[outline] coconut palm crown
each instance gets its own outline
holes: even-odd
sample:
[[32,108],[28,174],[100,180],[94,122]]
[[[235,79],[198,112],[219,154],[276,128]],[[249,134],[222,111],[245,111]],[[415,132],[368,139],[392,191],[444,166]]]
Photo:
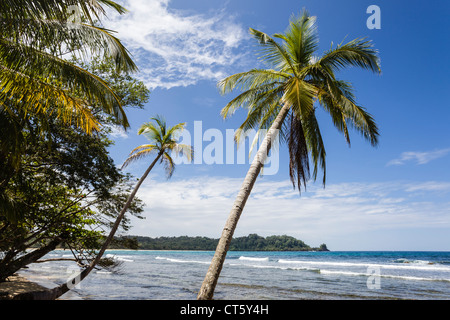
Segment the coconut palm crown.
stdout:
[[[356,39],[345,44],[340,44],[326,52],[320,57],[315,55],[319,45],[316,24],[316,17],[311,16],[306,11],[299,17],[292,17],[289,27],[284,34],[276,34],[271,37],[264,33],[250,28],[250,32],[261,45],[261,59],[271,67],[270,69],[256,69],[232,75],[220,81],[218,85],[222,94],[228,93],[239,87],[243,92],[227,104],[221,111],[223,117],[228,118],[239,108],[248,108],[248,115],[236,133],[236,140],[239,141],[240,134],[249,128],[268,129],[282,109],[286,107],[286,115],[281,128],[281,139],[288,144],[290,159],[290,173],[293,184],[297,183],[298,188],[309,179],[309,155],[314,164],[313,178],[316,179],[319,167],[323,170],[323,184],[326,180],[325,148],[315,114],[317,105],[321,106],[330,116],[334,125],[345,137],[346,141],[350,144],[349,127],[356,129],[375,147],[378,143],[379,130],[373,118],[363,107],[356,104],[352,83],[337,79],[336,72],[349,67],[359,67],[377,73],[381,72],[378,55],[371,42],[365,39]],[[276,42],[275,39],[280,39],[281,43]]]
[[144,123],[138,130],[138,135],[143,135],[152,143],[142,145],[132,150],[129,156],[125,161],[122,168],[124,168],[133,162],[152,154],[157,154],[157,158],[160,158],[163,163],[166,170],[167,177],[170,178],[174,172],[175,166],[170,153],[173,153],[178,156],[185,156],[189,162],[192,161],[193,155],[193,150],[191,146],[177,143],[180,134],[185,127],[185,123],[180,123],[172,127],[168,128],[165,119],[159,115],[150,119],[154,122]]

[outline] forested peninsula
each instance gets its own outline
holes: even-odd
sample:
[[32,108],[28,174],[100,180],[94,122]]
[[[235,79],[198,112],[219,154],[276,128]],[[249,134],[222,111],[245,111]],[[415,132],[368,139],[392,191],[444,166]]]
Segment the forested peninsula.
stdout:
[[[127,236],[117,239],[108,247],[111,249],[124,249],[126,248],[146,250],[197,250],[214,251],[218,243],[219,239],[198,236],[196,237],[181,236],[177,237],[160,237],[154,238],[142,236]],[[290,236],[285,235],[279,236],[276,235],[265,237],[260,236],[256,234],[251,234],[247,236],[233,238],[231,242],[229,250],[234,251],[328,251],[326,244],[322,244],[318,247],[311,247],[302,241]]]

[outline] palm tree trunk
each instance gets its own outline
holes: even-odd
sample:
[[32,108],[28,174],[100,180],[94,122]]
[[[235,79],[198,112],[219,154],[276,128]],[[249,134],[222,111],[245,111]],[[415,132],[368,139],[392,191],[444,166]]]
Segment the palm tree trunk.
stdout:
[[235,201],[224,228],[214,256],[197,297],[198,300],[212,300],[216,285],[226,257],[227,252],[239,219],[248,198],[255,182],[261,170],[263,164],[272,145],[272,143],[291,107],[284,105],[277,116],[261,145],[251,165]]
[[[87,268],[83,270],[77,280],[81,282],[94,268],[98,263],[111,242],[127,210],[130,206],[137,192],[141,185],[162,155],[163,151],[158,153],[158,155],[150,165],[138,182],[129,197],[123,208],[117,218],[107,238],[103,244],[99,252],[94,260],[90,264]],[[65,283],[55,288],[51,289],[51,294],[49,295],[49,299],[56,299],[71,289],[69,283]]]

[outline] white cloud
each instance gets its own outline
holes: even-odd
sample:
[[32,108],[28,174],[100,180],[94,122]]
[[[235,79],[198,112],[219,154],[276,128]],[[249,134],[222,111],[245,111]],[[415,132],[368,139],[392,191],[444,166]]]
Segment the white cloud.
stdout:
[[405,190],[405,191],[410,192],[439,192],[443,193],[448,192],[450,191],[450,183],[448,182],[442,182],[428,181],[430,182],[426,182],[414,184],[410,184]]
[[387,166],[394,165],[402,165],[409,161],[417,162],[415,164],[425,164],[433,160],[446,156],[450,152],[450,148],[442,149],[433,151],[423,152],[403,152],[400,157],[401,158],[394,159],[388,162]]
[[[441,184],[442,198],[433,198],[429,195],[424,196],[413,189],[420,184],[391,182],[387,183],[345,183],[330,185],[325,189],[318,186],[311,186],[299,197],[298,191],[293,190],[292,185],[289,181],[273,181],[260,179],[256,184],[243,212],[234,236],[240,236],[255,233],[265,236],[287,234],[298,238],[313,246],[317,246],[324,242],[331,245],[344,247],[355,241],[354,235],[377,231],[392,232],[397,229],[428,228],[450,228],[450,216],[448,196],[450,192],[450,186]],[[139,191],[138,197],[144,200],[147,205],[145,212],[146,220],[140,221],[130,232],[130,234],[153,236],[175,236],[179,235],[219,237],[221,233],[243,179],[211,177],[203,176],[186,180],[160,182],[147,180]],[[430,187],[437,184],[430,182],[421,185]]]
[[111,20],[104,21],[107,27],[118,32],[118,36],[132,53],[137,61],[144,81],[150,88],[162,87],[167,88],[194,84],[200,80],[216,80],[224,76],[226,68],[235,64],[239,57],[235,50],[247,34],[240,25],[222,11],[218,11],[208,15],[196,14],[187,15],[186,13],[170,8],[170,0],[124,0],[119,2],[130,12],[122,16],[111,15]]
[[109,125],[108,128],[110,132],[110,136],[114,138],[118,138],[127,139],[129,136],[127,132],[123,129],[123,127],[116,125]]

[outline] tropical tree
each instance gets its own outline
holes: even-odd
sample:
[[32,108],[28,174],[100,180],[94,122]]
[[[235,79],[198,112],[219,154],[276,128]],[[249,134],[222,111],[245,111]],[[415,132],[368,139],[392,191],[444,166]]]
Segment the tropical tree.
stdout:
[[120,119],[123,126],[127,127],[128,123],[119,98],[109,86],[99,77],[68,61],[65,57],[77,54],[87,58],[94,54],[113,58],[117,69],[124,72],[136,71],[137,68],[125,47],[110,31],[98,25],[100,18],[106,15],[105,6],[121,14],[127,11],[115,2],[108,0],[10,0],[1,2],[0,12],[0,111],[5,112],[16,122],[30,114],[34,115],[57,116],[67,123],[74,123],[88,133],[99,128],[99,123],[90,108],[93,104],[101,105],[104,111]]
[[102,122],[97,116],[96,108],[115,118],[117,123],[125,127],[129,127],[121,98],[112,87],[99,76],[87,70],[70,58],[76,56],[88,60],[97,55],[114,61],[116,72],[126,73],[138,70],[127,50],[111,31],[102,27],[99,23],[106,13],[105,9],[109,8],[122,15],[126,10],[111,0],[4,0],[0,7],[0,165],[3,169],[0,173],[0,215],[11,217],[17,216],[17,205],[5,190],[7,184],[18,168],[25,153],[25,133],[37,129],[34,134],[44,134],[51,124],[53,118],[57,118],[67,125],[74,125],[89,134],[100,129]]
[[143,134],[153,144],[145,144],[133,149],[129,156],[123,164],[122,169],[131,163],[149,155],[156,154],[156,156],[142,176],[134,188],[118,217],[110,233],[98,255],[98,260],[102,255],[111,242],[118,227],[125,213],[131,204],[138,190],[153,168],[155,164],[159,161],[164,164],[167,178],[171,177],[175,169],[175,165],[170,153],[174,153],[178,156],[185,156],[188,161],[192,161],[193,155],[193,150],[191,146],[177,143],[180,134],[184,128],[186,123],[181,123],[169,128],[162,117],[157,116],[150,119],[155,122],[148,122],[142,125],[138,131],[139,135]]
[[[23,151],[18,165],[15,170],[9,170],[8,166],[0,166],[0,194],[6,194],[15,208],[15,214],[3,214],[0,207],[0,282],[21,268],[31,263],[40,262],[40,258],[59,245],[72,250],[73,258],[79,266],[87,266],[96,256],[96,249],[100,248],[105,234],[107,235],[133,188],[134,184],[130,174],[123,174],[110,156],[108,150],[113,144],[109,128],[117,126],[117,119],[105,113],[100,106],[93,106],[92,110],[104,129],[94,134],[90,134],[73,124],[69,126],[60,119],[48,117],[45,134],[39,134],[40,126],[39,121],[27,121],[28,125],[22,131],[21,147]],[[114,60],[91,57],[89,65],[77,60],[71,61],[103,79],[116,93],[120,98],[124,109],[133,108],[143,108],[149,97],[149,91],[142,82],[129,75],[117,74]],[[143,206],[141,200],[136,197],[119,227],[126,232],[130,226],[128,216],[133,215],[138,218]],[[31,247],[35,248],[31,252],[26,249]],[[105,266],[102,260],[99,266]]]
[[[129,208],[138,190],[150,172],[158,161],[164,164],[167,176],[167,179],[171,177],[175,169],[175,165],[170,153],[174,153],[178,156],[185,156],[189,162],[193,157],[193,150],[191,146],[177,143],[179,135],[185,126],[185,123],[181,123],[169,128],[162,117],[157,116],[152,118],[153,122],[144,123],[138,130],[139,135],[144,135],[147,139],[151,141],[151,144],[142,145],[132,150],[122,167],[124,168],[133,162],[152,154],[156,154],[156,156],[138,182],[129,196],[127,201],[116,219],[108,236],[99,251],[96,257],[80,274],[79,281],[82,281],[93,269],[100,261],[105,251],[111,243],[118,228],[126,212]],[[59,297],[70,289],[67,283],[65,283],[51,290],[49,297],[53,299]]]
[[316,105],[322,107],[330,116],[334,125],[350,144],[348,127],[353,127],[374,146],[378,143],[379,132],[373,117],[362,107],[356,104],[351,83],[337,79],[335,73],[347,67],[358,67],[380,73],[379,59],[371,41],[364,39],[356,39],[344,44],[333,46],[320,57],[315,55],[319,45],[316,26],[316,18],[304,11],[300,17],[292,17],[288,28],[284,34],[276,34],[272,37],[255,29],[250,29],[250,33],[261,44],[261,57],[270,67],[266,69],[254,69],[227,77],[218,83],[222,95],[240,87],[243,92],[233,99],[223,108],[221,113],[224,118],[231,116],[238,108],[248,108],[248,116],[235,134],[238,143],[241,134],[250,128],[269,129],[250,167],[227,220],[210,266],[198,295],[198,299],[212,299],[214,292],[229,246],[240,216],[254,184],[275,138],[280,133],[281,140],[288,145],[290,178],[294,186],[300,190],[311,177],[309,167],[310,159],[314,166],[312,177],[315,181],[320,168],[323,172],[323,185],[326,181],[325,149],[316,115]]

